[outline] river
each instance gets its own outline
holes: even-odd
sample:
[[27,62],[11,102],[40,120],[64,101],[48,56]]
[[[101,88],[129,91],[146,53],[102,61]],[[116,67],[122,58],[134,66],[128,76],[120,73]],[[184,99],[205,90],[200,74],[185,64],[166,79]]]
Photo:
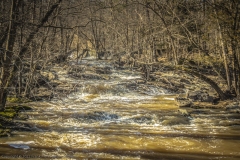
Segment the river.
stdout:
[[15,131],[13,136],[0,138],[0,159],[23,159],[27,158],[32,159],[41,159],[45,158],[52,159],[144,159],[192,159],[196,160],[215,159],[231,160],[240,159],[240,116],[236,113],[230,113],[223,109],[186,109],[191,115],[183,113],[185,109],[180,111],[174,100],[175,95],[161,88],[154,86],[134,83],[142,77],[140,73],[128,70],[118,70],[113,68],[109,62],[105,61],[84,60],[81,62],[91,66],[106,67],[110,67],[113,71],[109,76],[109,80],[83,80],[69,77],[66,71],[61,68],[55,67],[58,73],[59,79],[68,83],[77,84],[75,92],[65,95],[57,92],[53,99],[49,101],[33,102],[28,103],[34,110],[21,113],[29,116],[28,123],[35,129],[31,132],[25,132]]

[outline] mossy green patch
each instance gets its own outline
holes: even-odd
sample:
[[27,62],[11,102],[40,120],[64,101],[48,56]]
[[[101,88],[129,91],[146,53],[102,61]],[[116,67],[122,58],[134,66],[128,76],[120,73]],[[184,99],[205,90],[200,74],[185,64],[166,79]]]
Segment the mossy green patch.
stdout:
[[[0,124],[0,137],[7,136],[9,136],[11,130],[5,129],[12,125],[14,125],[14,122],[11,120],[14,118],[17,116],[18,116],[18,112],[22,111],[31,110],[31,107],[27,106],[20,105],[16,105],[14,106],[7,106],[4,111],[1,111],[0,114],[0,119],[1,117]],[[20,119],[24,120],[28,118],[29,117],[26,117],[20,116]]]
[[14,106],[10,106],[5,108],[5,111],[9,111],[13,110],[17,112],[22,111],[31,110],[32,108],[28,106],[21,105],[18,105]]
[[17,114],[17,112],[13,110],[14,111],[4,111],[0,112],[0,116],[7,118],[14,118]]
[[16,103],[23,103],[30,102],[30,100],[23,98],[11,97],[7,97],[7,102]]
[[5,110],[0,112],[0,116],[7,118],[11,118],[11,119],[15,117],[18,113],[20,111],[32,110],[30,109],[32,108],[28,106],[18,105],[16,106],[9,106],[5,108]]

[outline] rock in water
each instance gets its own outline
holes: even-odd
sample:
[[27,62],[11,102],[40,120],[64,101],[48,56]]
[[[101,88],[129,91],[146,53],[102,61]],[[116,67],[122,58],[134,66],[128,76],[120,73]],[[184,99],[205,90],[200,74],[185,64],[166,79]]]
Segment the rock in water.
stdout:
[[192,105],[192,101],[188,100],[181,100],[183,101],[179,101],[178,104],[179,107],[191,107]]
[[187,117],[185,116],[190,116],[190,113],[185,109],[179,109],[178,112],[184,116]]
[[177,103],[178,107],[191,107],[192,105],[192,101],[190,99],[183,97],[179,97],[179,96],[175,98],[175,100]]
[[202,91],[198,90],[200,91],[189,92],[188,95],[188,97],[186,97],[194,101],[208,102],[213,103],[214,99],[214,97],[209,95],[207,92]]

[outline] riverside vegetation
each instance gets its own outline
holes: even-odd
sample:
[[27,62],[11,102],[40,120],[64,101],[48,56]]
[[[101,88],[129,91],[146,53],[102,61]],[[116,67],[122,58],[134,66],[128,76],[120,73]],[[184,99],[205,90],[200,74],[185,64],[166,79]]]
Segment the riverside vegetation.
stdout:
[[[69,1],[63,0],[43,1],[7,0],[0,2],[0,124],[0,136],[11,136],[11,131],[37,131],[36,126],[28,122],[28,115],[22,112],[30,113],[31,107],[34,111],[38,101],[40,106],[45,102],[51,102],[58,98],[68,97],[83,90],[90,94],[81,101],[81,105],[90,103],[110,91],[115,94],[120,95],[124,87],[129,93],[150,94],[159,95],[163,93],[169,96],[164,98],[175,100],[168,106],[173,108],[173,114],[161,119],[162,126],[189,125],[194,116],[203,114],[209,115],[218,111],[226,113],[226,116],[234,117],[232,121],[227,124],[231,126],[239,126],[240,101],[240,49],[239,45],[240,35],[240,2],[236,0],[193,0],[185,1],[163,0],[93,0]],[[88,110],[87,117],[93,121],[108,117],[115,120],[119,119],[120,115],[96,111],[92,112]],[[158,97],[157,103],[140,104],[145,107],[157,106],[162,102],[169,103],[166,99]],[[135,122],[152,121],[154,117],[145,116],[140,118],[130,119]],[[117,74],[129,75],[129,79],[122,81],[123,77],[119,78]],[[115,88],[108,84],[117,81],[121,84]],[[92,86],[87,86],[87,82],[96,84]],[[138,76],[131,79],[131,73]],[[85,119],[85,115],[82,115],[83,122]]]

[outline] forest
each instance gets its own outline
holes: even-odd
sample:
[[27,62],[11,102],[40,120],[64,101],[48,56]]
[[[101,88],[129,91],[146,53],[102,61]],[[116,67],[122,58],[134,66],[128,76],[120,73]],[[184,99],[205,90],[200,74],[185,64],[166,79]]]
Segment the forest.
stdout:
[[[50,81],[58,76],[49,72],[55,67],[60,67],[63,71],[74,63],[79,64],[89,57],[94,57],[94,61],[101,62],[106,61],[114,64],[115,69],[122,70],[127,69],[133,72],[140,72],[144,81],[138,82],[145,84],[164,82],[163,86],[174,94],[189,94],[185,87],[180,91],[182,84],[175,85],[174,77],[169,79],[164,78],[156,80],[157,73],[161,78],[162,70],[171,71],[177,75],[186,74],[200,80],[210,86],[215,94],[208,103],[216,104],[220,101],[232,100],[239,101],[240,95],[240,0],[234,0],[33,0],[0,0],[0,101],[0,111],[5,111],[8,102],[15,98],[25,101],[38,101],[38,93],[42,92],[41,88],[45,85],[46,92],[52,92],[48,96],[49,100],[54,97],[54,88],[59,84]],[[91,70],[88,65],[81,68],[72,68],[70,73],[78,74],[78,78],[85,79],[90,77],[85,70]],[[95,68],[97,74],[111,74],[110,68],[101,69]],[[105,79],[92,74],[90,79]],[[188,76],[180,82],[192,81]],[[186,98],[177,97],[177,101],[186,100]],[[182,106],[189,106],[188,102]],[[94,99],[98,96],[94,93]]]
[[[0,24],[1,28],[0,46],[1,52],[1,76],[0,89],[1,109],[4,109],[5,105],[6,99],[11,90],[15,90],[16,96],[27,97],[31,96],[30,90],[38,85],[34,78],[34,74],[48,65],[64,62],[73,51],[77,52],[76,59],[80,60],[82,56],[83,51],[87,51],[91,54],[99,54],[98,59],[110,53],[112,58],[127,57],[124,61],[131,61],[126,63],[134,63],[134,65],[145,64],[152,69],[151,64],[165,62],[170,62],[171,66],[177,69],[182,69],[204,79],[214,87],[217,91],[222,100],[229,98],[227,93],[239,98],[240,94],[240,74],[239,69],[240,65],[239,46],[239,23],[240,17],[238,0],[225,1],[221,0],[209,0],[171,1],[159,0],[155,1],[147,0],[128,0],[122,1],[114,0],[108,0],[54,1],[33,1],[21,0],[5,1],[1,0],[1,14]],[[224,88],[222,88],[210,80],[205,78],[204,68],[210,68],[212,74],[216,75],[224,81]]]

